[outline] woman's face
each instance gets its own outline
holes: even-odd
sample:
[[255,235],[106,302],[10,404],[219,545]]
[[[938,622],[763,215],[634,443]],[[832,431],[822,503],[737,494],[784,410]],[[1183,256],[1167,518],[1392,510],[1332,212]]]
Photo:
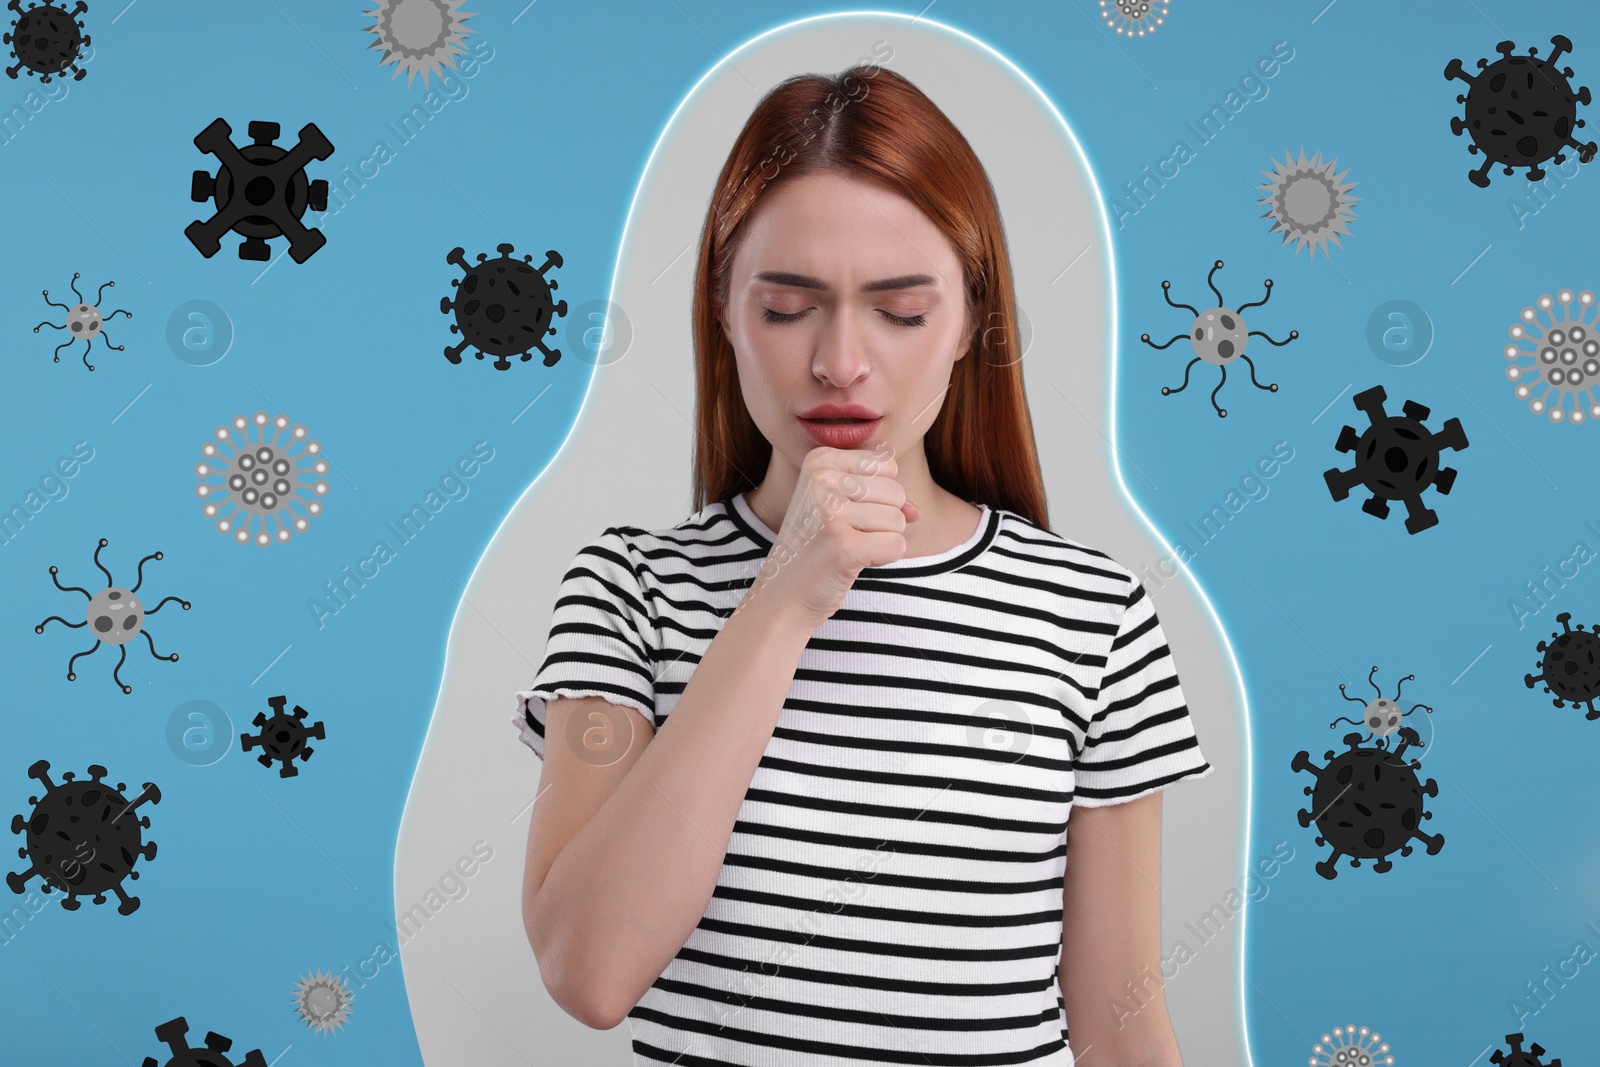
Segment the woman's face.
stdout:
[[955,361],[965,355],[974,332],[965,309],[964,280],[955,250],[921,209],[891,189],[861,177],[828,171],[787,180],[771,191],[750,220],[732,264],[723,325],[733,347],[743,396],[755,423],[780,457],[798,470],[807,453],[819,444],[800,417],[825,404],[859,405],[882,418],[865,441],[834,446],[892,451],[904,471],[906,455],[920,455],[923,436],[940,411]]

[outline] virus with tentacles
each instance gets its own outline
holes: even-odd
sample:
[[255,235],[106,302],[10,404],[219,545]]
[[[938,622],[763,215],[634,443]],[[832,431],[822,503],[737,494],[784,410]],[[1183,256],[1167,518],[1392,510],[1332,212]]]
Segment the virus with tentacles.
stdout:
[[1388,1043],[1382,1041],[1380,1034],[1366,1026],[1335,1026],[1332,1031],[1321,1036],[1321,1043],[1313,1046],[1313,1056],[1309,1061],[1310,1067],[1390,1067],[1396,1062]]
[[82,356],[83,364],[92,372],[95,368],[87,359],[94,338],[99,337],[108,349],[123,351],[126,346],[112,345],[103,330],[104,323],[120,314],[132,317],[132,313],[120,308],[103,317],[98,306],[105,289],[115,285],[114,281],[105,282],[97,292],[95,304],[91,305],[85,302],[75,283],[81,275],[75,271],[71,286],[80,303],[74,307],[58,303],[49,299],[49,290],[42,290],[47,304],[61,308],[67,312],[65,324],[57,325],[47,320],[35,326],[33,332],[38,333],[42,326],[67,330],[71,336],[55,349],[54,362],[59,363],[59,352],[80,339],[86,344]]
[[108,770],[94,763],[88,767],[89,781],[74,781],[75,773],[66,771],[60,784],[51,780],[48,761],[38,760],[27,771],[45,787],[43,795],[28,798],[34,807],[30,817],[14,816],[12,832],[25,835],[26,845],[18,850],[18,856],[31,862],[30,868],[20,873],[7,873],[7,884],[16,894],[25,892],[27,882],[37,874],[46,895],[56,888],[66,894],[60,905],[71,912],[81,908],[81,896],[90,895],[96,904],[104,904],[108,890],[119,898],[118,914],[128,915],[139,909],[140,899],[127,894],[121,882],[141,877],[134,866],[139,859],[154,860],[157,844],[143,841],[142,830],[150,828],[150,817],[132,814],[141,804],[161,802],[160,790],[149,781],[130,802],[123,782],[114,787],[102,781]]
[[164,559],[159,550],[139,560],[136,584],[130,589],[115,585],[112,576],[100,562],[99,553],[109,542],[102,537],[93,553],[94,563],[107,578],[108,586],[93,595],[83,588],[62,586],[57,578],[58,568],[50,565],[49,573],[58,590],[82,593],[88,599],[85,622],[72,623],[58,616],[50,616],[36,626],[36,633],[42,634],[49,621],[58,621],[71,628],[90,627],[98,639],[93,647],[70,657],[66,677],[69,682],[77,679],[72,667],[77,659],[95,652],[103,642],[119,646],[120,657],[113,671],[113,680],[126,695],[133,689],[122,683],[118,672],[126,659],[126,644],[142,633],[154,658],[171,662],[179,660],[177,653],[162,657],[155,649],[151,636],[146,627],[147,618],[156,613],[169,602],[176,602],[187,612],[191,603],[175,596],[168,596],[146,612],[136,594],[142,583],[142,568],[145,562]]
[[172,1056],[163,1064],[153,1057],[146,1057],[141,1067],[269,1067],[259,1048],[249,1051],[237,1064],[225,1054],[232,1049],[232,1040],[215,1032],[207,1032],[203,1049],[189,1046],[187,1038],[188,1026],[186,1019],[181,1016],[155,1027],[155,1034],[158,1040],[167,1045]]
[[20,6],[20,0],[9,0],[8,9],[17,13],[12,31],[3,37],[18,62],[15,66],[7,67],[7,74],[14,80],[24,67],[32,74],[40,77],[41,84],[49,83],[52,77],[69,69],[73,70],[73,80],[81,80],[86,72],[76,66],[83,47],[91,43],[90,36],[82,33],[82,25],[75,17],[87,11],[87,4],[80,0],[71,12],[53,2],[31,6],[25,10]]
[[1170,306],[1187,311],[1196,317],[1189,333],[1176,335],[1163,344],[1154,344],[1147,333],[1141,335],[1141,340],[1157,349],[1166,349],[1181,339],[1188,338],[1196,355],[1186,366],[1183,383],[1175,388],[1162,386],[1163,397],[1181,391],[1188,387],[1190,371],[1196,363],[1203,361],[1219,367],[1221,378],[1211,394],[1211,402],[1219,417],[1225,417],[1228,412],[1217,404],[1216,395],[1226,381],[1228,365],[1241,359],[1249,366],[1251,382],[1258,388],[1271,392],[1277,392],[1278,383],[1262,384],[1256,379],[1254,362],[1244,353],[1250,336],[1259,336],[1275,346],[1282,347],[1298,338],[1298,331],[1292,329],[1284,341],[1278,341],[1260,331],[1248,331],[1242,313],[1245,309],[1265,305],[1270,298],[1273,280],[1265,279],[1265,294],[1261,301],[1241,305],[1237,310],[1230,310],[1212,281],[1213,276],[1225,263],[1219,259],[1208,274],[1207,283],[1217,298],[1217,306],[1202,312],[1188,305],[1172,302],[1169,293],[1171,282],[1165,279],[1162,283],[1163,297]]
[[1275,220],[1270,232],[1283,232],[1282,244],[1296,241],[1295,254],[1306,246],[1312,259],[1320,247],[1326,258],[1328,240],[1342,248],[1339,235],[1350,235],[1346,223],[1356,218],[1349,206],[1362,198],[1348,195],[1355,182],[1342,182],[1349,169],[1336,175],[1337,158],[1324,165],[1319,151],[1308,161],[1302,148],[1296,161],[1286,153],[1283,163],[1273,160],[1273,170],[1261,172],[1269,181],[1256,187],[1266,195],[1258,201],[1268,208],[1261,217]]
[[[1585,290],[1575,296],[1570,289],[1561,289],[1553,300],[1549,294],[1540,295],[1536,306],[1523,307],[1519,321],[1508,329],[1512,340],[1534,345],[1531,351],[1516,343],[1506,345],[1503,354],[1508,361],[1531,358],[1532,364],[1513,363],[1506,368],[1507,379],[1517,383],[1513,392],[1519,400],[1529,400],[1536,386],[1544,384],[1544,391],[1529,401],[1529,410],[1536,414],[1544,413],[1554,423],[1566,421],[1576,425],[1591,417],[1600,418],[1600,334],[1595,317],[1595,293]],[[1557,319],[1553,310],[1559,301],[1561,317]],[[1548,322],[1540,321],[1541,310]]]
[[1572,89],[1573,69],[1557,66],[1562,55],[1573,50],[1571,39],[1557,34],[1551,38],[1553,50],[1547,59],[1537,58],[1537,48],[1531,46],[1526,55],[1513,54],[1514,42],[1507,40],[1495,46],[1501,57],[1491,64],[1485,59],[1478,59],[1479,74],[1469,78],[1459,59],[1451,59],[1444,72],[1445,79],[1460,79],[1468,84],[1468,91],[1455,98],[1465,106],[1465,118],[1451,117],[1451,128],[1455,135],[1470,134],[1469,153],[1485,155],[1481,168],[1467,172],[1471,182],[1483,189],[1490,185],[1489,170],[1497,163],[1504,164],[1504,174],[1513,175],[1515,166],[1527,167],[1527,179],[1534,182],[1545,178],[1544,163],[1562,164],[1566,158],[1561,148],[1576,149],[1580,163],[1589,163],[1597,152],[1596,142],[1578,143],[1573,131],[1586,125],[1576,115],[1577,104],[1590,104],[1589,88]]
[[1526,1052],[1521,1048],[1525,1034],[1519,1033],[1505,1035],[1506,1043],[1511,1046],[1509,1054],[1503,1050],[1496,1049],[1489,1059],[1499,1067],[1561,1067],[1561,1061],[1558,1057],[1545,1064],[1542,1058],[1546,1050],[1535,1041]]
[[347,1022],[352,1010],[353,995],[342,978],[319,970],[301,977],[292,995],[295,1011],[308,1028],[318,1030],[325,1036],[339,1029]]
[[365,28],[377,38],[369,47],[383,53],[379,66],[395,64],[391,80],[403,70],[408,74],[408,88],[418,72],[423,73],[426,89],[430,74],[438,74],[443,81],[443,67],[455,68],[454,56],[464,52],[463,44],[466,35],[477,32],[464,23],[474,13],[458,11],[464,0],[377,0],[378,7],[362,14],[374,18],[374,25]]
[[1170,3],[1151,0],[1100,0],[1101,14],[1107,26],[1119,35],[1141,37],[1154,32],[1162,24],[1169,10]]
[[459,245],[447,255],[447,260],[461,269],[465,277],[451,281],[457,288],[456,298],[441,297],[440,312],[456,316],[449,330],[462,335],[462,343],[444,348],[444,355],[453,365],[462,363],[462,353],[468,346],[476,347],[475,357],[481,361],[486,353],[495,357],[495,369],[508,370],[514,355],[524,362],[531,360],[534,347],[542,352],[545,367],[556,365],[562,352],[548,348],[543,339],[558,332],[551,319],[567,313],[567,301],[553,302],[552,294],[560,283],[546,276],[549,269],[563,266],[563,258],[554,250],[547,251],[545,264],[535,269],[531,264],[532,255],[523,256],[521,262],[511,257],[514,246],[506,242],[496,246],[501,255],[491,261],[484,252],[477,255],[477,265],[469,265]]
[[1582,623],[1574,630],[1570,625],[1571,613],[1561,612],[1555,618],[1563,628],[1563,632],[1553,633],[1551,639],[1537,643],[1537,651],[1543,654],[1539,664],[1540,674],[1525,674],[1525,685],[1532,689],[1542,682],[1546,693],[1553,694],[1553,705],[1561,709],[1568,701],[1575,707],[1586,705],[1588,709],[1585,719],[1600,719],[1600,711],[1594,704],[1600,698],[1600,626],[1586,630]]
[[[1361,720],[1340,717],[1330,724],[1330,728],[1336,727],[1340,722],[1348,722],[1354,725],[1365,725],[1374,737],[1387,737],[1399,729],[1402,718],[1420,708],[1431,714],[1434,709],[1424,704],[1417,704],[1407,711],[1401,713],[1398,702],[1404,681],[1415,679],[1414,673],[1399,679],[1394,697],[1386,699],[1373,679],[1378,668],[1375,664],[1369,673],[1369,681],[1378,696],[1369,702],[1348,694],[1343,682],[1338,687],[1345,700],[1364,704],[1364,711]],[[1365,740],[1373,740],[1370,735]]]
[[[284,439],[290,420],[282,413],[271,419],[265,412],[256,412],[251,419],[237,415],[230,426],[217,427],[214,440],[201,447],[207,460],[196,464],[197,495],[207,501],[202,509],[207,517],[217,519],[216,529],[243,544],[252,540],[251,523],[257,524],[253,540],[259,546],[290,541],[293,531],[303,533],[308,529],[310,518],[320,515],[329,486],[325,480],[307,481],[308,477],[326,474],[330,465],[322,458],[320,442],[306,440],[308,432],[304,425],[295,425]],[[219,485],[209,479],[220,476],[224,481]],[[220,511],[231,506],[231,510],[218,518]]]

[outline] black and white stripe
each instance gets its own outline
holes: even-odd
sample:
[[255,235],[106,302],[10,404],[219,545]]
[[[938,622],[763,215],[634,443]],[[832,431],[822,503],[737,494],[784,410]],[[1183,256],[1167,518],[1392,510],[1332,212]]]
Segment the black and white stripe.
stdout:
[[[629,1014],[636,1064],[706,1067],[715,1064],[814,1067],[888,1063],[1070,1067],[1058,978],[1068,815],[1072,806],[1120,803],[1213,769],[1203,757],[1152,600],[1134,575],[1107,555],[1002,510],[981,506],[974,537],[948,552],[863,570],[837,613],[816,629],[801,658],[769,744],[749,785],[712,900],[686,944]],[[757,573],[776,535],[735,495],[666,530],[610,527],[578,553],[562,583],[541,667],[530,689],[517,693],[520,738],[543,759],[546,698],[597,695],[664,723],[704,652]]]

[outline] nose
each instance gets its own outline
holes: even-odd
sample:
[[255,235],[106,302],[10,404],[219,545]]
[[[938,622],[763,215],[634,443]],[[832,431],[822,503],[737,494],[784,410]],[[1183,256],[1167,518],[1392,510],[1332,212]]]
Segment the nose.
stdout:
[[826,327],[817,336],[817,346],[813,360],[813,374],[819,379],[836,388],[847,388],[870,372],[870,362],[857,315],[852,309],[840,308],[832,315]]

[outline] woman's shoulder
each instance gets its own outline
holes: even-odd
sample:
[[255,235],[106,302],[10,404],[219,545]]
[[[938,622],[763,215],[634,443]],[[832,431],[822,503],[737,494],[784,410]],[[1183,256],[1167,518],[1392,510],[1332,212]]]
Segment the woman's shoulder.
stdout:
[[1097,573],[1131,586],[1136,580],[1135,573],[1105,550],[1037,523],[1022,515],[1004,508],[996,508],[1001,517],[1001,532],[1014,546],[1014,552],[1035,561],[1086,573]]

